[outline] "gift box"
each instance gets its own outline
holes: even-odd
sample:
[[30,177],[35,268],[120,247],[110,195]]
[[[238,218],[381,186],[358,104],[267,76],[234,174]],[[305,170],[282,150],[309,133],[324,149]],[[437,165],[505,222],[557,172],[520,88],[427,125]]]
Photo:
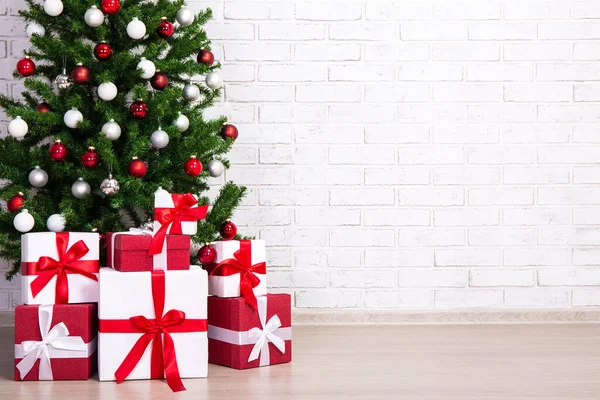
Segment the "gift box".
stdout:
[[125,232],[107,233],[107,266],[122,272],[130,272],[151,271],[155,269],[172,270],[188,270],[190,266],[190,248],[191,240],[190,236],[182,235],[166,235],[166,248],[160,253],[149,257],[148,252],[152,238],[151,232],[145,233],[131,232]]
[[266,261],[265,242],[261,240],[230,240],[211,243],[217,254],[215,263],[205,267],[209,273],[209,295],[227,298],[243,296],[250,305],[256,308],[256,296],[267,295],[266,276]]
[[42,232],[24,234],[21,238],[21,292],[23,304],[54,304],[77,303],[89,303],[98,301],[99,241],[99,234],[91,232],[87,233],[77,232]]
[[207,339],[207,274],[200,267],[192,266],[189,270],[122,273],[109,268],[100,268],[99,330],[98,372],[100,381],[115,380],[119,383],[127,379],[159,379],[165,377],[170,387],[175,391],[184,390],[181,378],[193,378],[206,377],[208,368]]
[[228,298],[208,297],[208,313],[209,363],[222,365],[237,369],[244,369],[290,362],[292,358],[291,307],[291,298],[289,294],[269,294],[257,298],[257,309],[253,308],[241,298]]
[[86,380],[96,371],[97,323],[97,306],[94,302],[86,304],[28,305],[15,306],[15,369],[14,374],[15,380]]

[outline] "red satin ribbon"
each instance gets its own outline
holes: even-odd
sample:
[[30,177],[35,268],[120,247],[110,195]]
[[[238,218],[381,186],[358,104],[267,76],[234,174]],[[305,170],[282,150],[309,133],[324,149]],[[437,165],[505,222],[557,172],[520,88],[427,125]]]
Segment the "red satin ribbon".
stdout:
[[152,341],[151,366],[151,379],[159,379],[165,376],[169,387],[175,392],[185,390],[178,369],[175,348],[171,333],[194,332],[205,332],[208,328],[207,320],[197,319],[186,319],[184,311],[172,310],[164,313],[165,290],[165,275],[163,270],[152,271],[152,294],[156,319],[149,319],[141,315],[132,317],[128,320],[99,320],[99,333],[143,333],[129,352],[115,373],[117,383],[123,382],[138,364],[148,346]]
[[208,209],[208,205],[193,207],[198,204],[197,199],[190,193],[184,194],[171,194],[175,208],[155,208],[154,219],[159,222],[161,226],[152,239],[148,253],[148,257],[161,253],[165,242],[167,233],[174,234],[182,234],[182,222],[197,221],[205,218]]
[[69,232],[58,232],[56,235],[56,245],[58,253],[58,260],[45,256],[40,257],[37,262],[23,263],[25,268],[28,274],[38,274],[38,276],[32,281],[30,285],[33,297],[36,297],[39,293],[50,281],[55,276],[57,276],[55,294],[55,304],[64,304],[68,303],[69,297],[69,291],[67,274],[79,274],[93,280],[97,281],[98,279],[94,272],[98,272],[99,268],[99,260],[79,260],[90,251],[83,240],[80,240],[67,249],[69,241]]
[[210,273],[210,276],[216,275],[219,276],[229,276],[240,273],[240,293],[245,298],[246,302],[254,308],[257,308],[257,299],[252,289],[260,284],[260,279],[254,273],[266,274],[266,263],[262,262],[252,265],[251,262],[251,240],[240,240],[240,248],[234,254],[234,258],[225,259],[215,266]]

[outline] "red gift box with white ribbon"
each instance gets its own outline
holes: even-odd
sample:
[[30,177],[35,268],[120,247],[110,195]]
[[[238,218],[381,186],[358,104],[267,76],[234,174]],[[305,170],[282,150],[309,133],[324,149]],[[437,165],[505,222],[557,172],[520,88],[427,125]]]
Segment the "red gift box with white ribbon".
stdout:
[[88,232],[40,232],[24,234],[21,238],[21,288],[22,302],[26,304],[48,304],[89,303],[98,301],[99,237],[98,233]]
[[86,380],[96,371],[97,321],[97,304],[86,304],[28,305],[20,305],[15,308],[15,380]]
[[243,298],[230,298],[208,297],[208,313],[209,363],[222,365],[237,369],[244,369],[290,362],[292,357],[291,298],[289,294],[270,294],[257,297],[257,305],[256,309],[247,304]]

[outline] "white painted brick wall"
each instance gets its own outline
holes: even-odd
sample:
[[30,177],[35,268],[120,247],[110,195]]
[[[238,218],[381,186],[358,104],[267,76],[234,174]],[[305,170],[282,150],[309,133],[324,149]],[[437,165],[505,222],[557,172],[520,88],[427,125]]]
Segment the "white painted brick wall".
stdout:
[[[535,308],[600,307],[600,7],[597,0],[335,0],[187,1],[194,10],[212,6],[216,18],[206,27],[227,83],[221,104],[205,113],[207,118],[225,113],[241,132],[230,156],[232,167],[225,177],[249,186],[248,196],[234,218],[242,233],[267,239],[271,289],[293,293],[296,308],[414,309],[423,308]],[[23,0],[0,1],[0,92],[17,94],[20,88],[10,75],[27,42],[22,23],[15,15]],[[18,299],[18,284],[0,280],[0,309],[10,308]],[[216,193],[224,179],[215,179],[210,193]]]

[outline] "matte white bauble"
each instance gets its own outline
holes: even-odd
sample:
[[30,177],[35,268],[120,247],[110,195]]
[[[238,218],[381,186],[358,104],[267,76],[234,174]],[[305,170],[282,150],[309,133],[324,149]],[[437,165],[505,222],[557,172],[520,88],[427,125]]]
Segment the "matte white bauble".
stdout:
[[146,33],[146,28],[145,24],[136,17],[133,17],[132,21],[129,22],[127,26],[127,33],[130,38],[136,40],[142,39]]
[[101,99],[105,101],[110,101],[117,97],[118,91],[118,90],[115,84],[111,82],[104,82],[98,86],[98,95]]
[[8,131],[11,136],[15,138],[23,138],[28,132],[28,126],[27,122],[23,120],[20,116],[18,116],[8,124]]
[[177,13],[176,15],[176,19],[179,24],[183,27],[191,25],[194,21],[194,14],[191,10],[186,7],[182,7]]
[[188,118],[180,112],[179,112],[177,118],[173,121],[173,125],[174,125],[181,131],[179,132],[184,132],[189,128],[190,122]]
[[86,12],[84,16],[84,19],[87,25],[94,28],[101,26],[104,22],[104,14],[96,5],[92,5]]
[[72,109],[66,112],[63,119],[66,126],[72,129],[75,129],[79,123],[83,121],[83,116],[81,112],[77,109],[76,108],[72,108]]
[[28,213],[28,209],[24,209],[14,217],[13,222],[14,227],[20,232],[25,233],[30,231],[35,226],[35,221],[32,215]]
[[156,69],[155,65],[152,61],[148,60],[144,57],[142,57],[140,62],[138,63],[137,68],[138,69],[142,71],[142,76],[140,76],[144,79],[148,79],[152,78],[155,74],[156,73]]
[[26,30],[27,36],[31,38],[33,35],[37,35],[41,36],[45,35],[45,29],[43,26],[36,22],[30,22],[32,23],[28,24]]
[[220,74],[221,73],[215,72],[217,71],[209,73],[206,77],[206,82],[207,86],[213,90],[220,89],[223,85],[223,80]]
[[102,133],[106,136],[108,140],[113,141],[117,140],[121,135],[121,129],[118,123],[116,123],[112,118],[111,120],[105,123],[102,128]]
[[62,1],[58,0],[45,0],[43,7],[45,12],[50,16],[57,16],[61,14],[63,10],[64,7]]
[[150,137],[150,141],[153,147],[159,149],[161,149],[167,146],[169,142],[169,137],[167,133],[160,127],[159,126],[158,130],[154,131]]
[[47,220],[46,224],[49,231],[56,232],[60,232],[64,231],[66,225],[66,221],[63,215],[61,214],[52,214]]

